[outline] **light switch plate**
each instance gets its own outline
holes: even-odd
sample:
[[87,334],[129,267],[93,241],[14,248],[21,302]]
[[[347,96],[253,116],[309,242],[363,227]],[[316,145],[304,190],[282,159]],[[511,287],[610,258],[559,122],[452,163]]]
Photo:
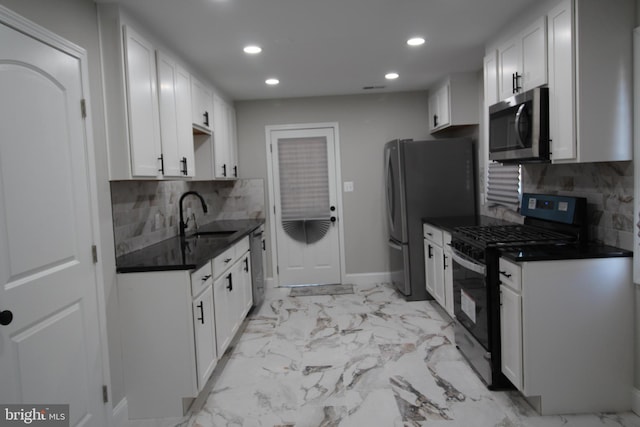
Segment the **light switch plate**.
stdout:
[[353,192],[354,190],[354,183],[351,181],[347,181],[349,182],[344,182],[343,185],[344,192]]

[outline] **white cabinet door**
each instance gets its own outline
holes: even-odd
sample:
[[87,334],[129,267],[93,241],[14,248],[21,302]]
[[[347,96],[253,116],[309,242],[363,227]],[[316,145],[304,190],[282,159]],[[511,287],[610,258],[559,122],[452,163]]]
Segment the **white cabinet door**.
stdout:
[[190,75],[188,71],[177,64],[176,69],[176,96],[177,114],[178,152],[180,160],[181,170],[181,176],[193,178],[195,175],[194,141],[192,129],[192,99],[191,92]]
[[153,46],[128,26],[124,26],[125,70],[129,137],[132,175],[139,177],[157,177],[159,173],[159,160],[161,152],[160,131],[156,75],[155,51]]
[[228,145],[228,160],[230,167],[230,173],[231,177],[235,178],[239,177],[238,163],[237,156],[237,141],[236,118],[236,114],[235,109],[232,105],[227,103],[227,123]]
[[193,318],[195,342],[196,358],[197,384],[198,390],[202,390],[217,363],[217,358],[216,337],[213,298],[213,289],[210,284],[201,294],[194,299],[193,304]]
[[[158,91],[162,153],[162,161],[161,168],[164,176],[173,177],[183,176],[182,159],[180,155],[180,139],[185,137],[179,133],[185,129],[179,127],[178,114],[179,110],[178,99],[178,74],[177,63],[171,58],[158,50],[157,55],[157,69],[159,89]],[[191,136],[190,129],[187,137]]]
[[548,13],[548,49],[549,71],[549,135],[553,160],[567,160],[576,158],[575,116],[576,112],[575,107],[574,60],[572,10],[573,1],[565,0]]
[[540,18],[524,31],[521,36],[522,40],[522,57],[521,61],[522,77],[522,90],[525,91],[547,84],[547,40],[546,17],[544,16]]
[[454,317],[453,281],[453,274],[451,248],[446,244],[451,242],[451,237],[449,233],[445,233],[445,245],[443,248],[444,266],[443,273],[445,301],[444,308],[450,316]]
[[516,73],[518,73],[520,69],[520,62],[521,48],[519,38],[514,38],[502,46],[498,51],[499,63],[499,94],[501,100],[512,96],[517,92],[517,78]]
[[522,322],[522,297],[517,293],[502,284],[500,290],[501,305],[500,306],[500,320],[502,371],[507,378],[512,382],[515,387],[522,391],[523,389],[523,353]]
[[229,271],[214,280],[213,289],[215,324],[217,351],[219,358],[223,356],[231,341],[233,328],[235,322],[233,294],[233,283],[232,272]]
[[444,255],[442,246],[433,245],[432,254],[433,252],[433,258],[434,293],[433,295],[437,302],[444,308],[446,308],[445,283],[444,272]]
[[499,89],[500,99],[504,99],[547,83],[547,42],[546,19],[544,15],[523,31],[503,45],[499,50]]
[[425,279],[427,292],[433,296],[435,296],[435,264],[433,254],[433,244],[426,240],[424,240],[425,271]]
[[241,309],[240,323],[243,320],[253,305],[252,284],[251,270],[250,253],[246,251],[240,262],[241,304],[242,310]]
[[215,178],[227,178],[231,177],[231,166],[229,160],[229,131],[228,110],[225,101],[217,95],[213,94],[214,112],[214,172]]
[[437,89],[435,91],[429,98],[429,108],[431,116],[430,125],[430,130],[436,130],[448,126],[450,123],[450,86],[448,82]]
[[211,134],[213,127],[213,120],[214,108],[213,104],[212,91],[205,85],[192,76],[191,75],[192,117],[192,123],[194,128],[207,134]]
[[[499,89],[498,78],[498,60],[497,51],[493,51],[484,57],[484,71],[483,75],[484,81],[484,101],[486,107],[487,107],[496,103],[499,101],[498,87]],[[485,113],[489,113],[487,108]]]

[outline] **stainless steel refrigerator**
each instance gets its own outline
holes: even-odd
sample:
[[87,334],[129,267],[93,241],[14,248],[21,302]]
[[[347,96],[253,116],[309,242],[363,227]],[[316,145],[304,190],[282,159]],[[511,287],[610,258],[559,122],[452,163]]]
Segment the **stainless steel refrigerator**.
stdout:
[[391,281],[407,300],[418,300],[433,299],[426,291],[422,219],[426,217],[467,216],[476,214],[476,198],[474,146],[470,139],[460,138],[428,141],[396,140],[388,142],[385,146],[386,199],[389,235]]

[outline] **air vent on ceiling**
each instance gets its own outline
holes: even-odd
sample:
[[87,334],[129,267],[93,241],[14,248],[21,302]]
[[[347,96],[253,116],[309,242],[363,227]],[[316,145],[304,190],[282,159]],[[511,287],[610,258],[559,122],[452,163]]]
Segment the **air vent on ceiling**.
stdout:
[[371,86],[365,86],[361,89],[366,90],[383,89],[384,89],[387,87],[383,85],[373,85]]

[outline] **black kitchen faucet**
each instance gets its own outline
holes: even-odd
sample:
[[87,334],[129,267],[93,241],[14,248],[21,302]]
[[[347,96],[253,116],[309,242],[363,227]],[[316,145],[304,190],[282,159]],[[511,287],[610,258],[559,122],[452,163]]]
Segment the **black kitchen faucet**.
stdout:
[[190,191],[183,193],[179,200],[179,213],[180,217],[179,228],[180,236],[185,238],[185,230],[188,224],[189,218],[184,222],[183,215],[183,201],[186,196],[191,195],[197,196],[200,199],[202,206],[204,214],[208,212],[207,206],[203,198],[200,194],[195,191]]

